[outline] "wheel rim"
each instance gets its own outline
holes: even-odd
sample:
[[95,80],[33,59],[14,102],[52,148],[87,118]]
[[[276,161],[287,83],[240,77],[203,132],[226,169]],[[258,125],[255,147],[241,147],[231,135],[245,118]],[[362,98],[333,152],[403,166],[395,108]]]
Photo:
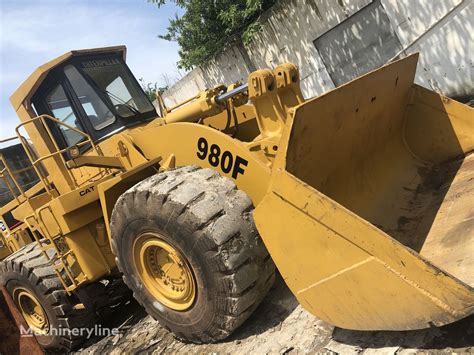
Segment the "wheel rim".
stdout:
[[134,244],[133,250],[133,254],[135,266],[145,287],[159,302],[174,310],[183,311],[191,307],[194,301],[196,294],[196,284],[195,279],[188,262],[181,252],[163,239],[161,235],[154,233],[148,232],[139,235]]
[[35,295],[30,292],[30,291],[23,288],[19,288],[14,291],[14,299],[27,324],[35,333],[44,334],[49,331],[49,322],[46,313],[38,300]]

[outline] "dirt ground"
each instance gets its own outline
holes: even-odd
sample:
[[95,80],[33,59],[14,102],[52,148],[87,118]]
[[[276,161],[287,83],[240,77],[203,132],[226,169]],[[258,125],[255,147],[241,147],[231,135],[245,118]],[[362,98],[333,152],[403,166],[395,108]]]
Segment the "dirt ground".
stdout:
[[352,331],[335,328],[311,315],[300,306],[281,278],[278,277],[273,288],[255,313],[231,337],[220,343],[203,345],[185,344],[176,339],[143,311],[134,301],[114,311],[112,317],[103,324],[103,327],[120,327],[120,334],[100,339],[92,339],[78,353],[82,354],[165,353],[233,353],[246,354],[321,352],[351,354],[399,354],[422,353],[474,353],[474,317],[470,317],[456,323],[440,328],[433,328],[424,330],[404,332],[374,332]]

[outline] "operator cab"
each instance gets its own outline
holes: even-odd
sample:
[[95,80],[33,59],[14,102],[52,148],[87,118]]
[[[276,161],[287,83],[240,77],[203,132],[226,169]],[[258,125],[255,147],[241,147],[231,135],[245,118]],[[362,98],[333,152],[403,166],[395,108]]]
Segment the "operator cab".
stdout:
[[[47,114],[56,118],[69,126],[76,128],[88,134],[94,142],[99,141],[113,132],[117,132],[121,129],[143,123],[157,117],[156,110],[126,64],[121,52],[100,54],[76,56],[69,59],[49,72],[46,78],[32,97],[31,102],[38,115]],[[51,130],[61,148],[74,146],[84,139],[83,135],[63,125],[56,124],[52,121],[48,121]]]

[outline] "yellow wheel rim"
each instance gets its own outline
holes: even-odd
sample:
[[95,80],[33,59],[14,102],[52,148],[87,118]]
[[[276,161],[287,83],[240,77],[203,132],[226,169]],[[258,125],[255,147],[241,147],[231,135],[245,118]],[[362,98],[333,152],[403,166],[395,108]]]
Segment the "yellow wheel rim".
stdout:
[[140,235],[134,243],[133,252],[134,264],[146,289],[161,303],[174,310],[183,311],[189,308],[193,304],[196,294],[196,285],[194,277],[188,262],[181,252],[167,242],[158,234],[148,232]]
[[35,295],[30,292],[30,291],[23,288],[19,288],[14,291],[14,300],[28,325],[35,333],[44,334],[49,331],[49,322],[46,313],[38,300]]

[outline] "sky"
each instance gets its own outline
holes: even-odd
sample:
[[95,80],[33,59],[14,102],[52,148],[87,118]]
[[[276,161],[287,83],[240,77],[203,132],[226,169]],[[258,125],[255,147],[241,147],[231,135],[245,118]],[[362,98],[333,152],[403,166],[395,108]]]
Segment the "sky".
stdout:
[[119,45],[127,45],[127,63],[137,78],[143,78],[145,82],[157,82],[161,87],[180,76],[175,62],[179,61],[177,44],[160,39],[157,35],[165,33],[169,18],[182,11],[173,4],[168,4],[160,8],[144,0],[0,0],[0,139],[13,136],[15,127],[19,121],[9,101],[9,97],[24,80],[39,66],[70,50]]

